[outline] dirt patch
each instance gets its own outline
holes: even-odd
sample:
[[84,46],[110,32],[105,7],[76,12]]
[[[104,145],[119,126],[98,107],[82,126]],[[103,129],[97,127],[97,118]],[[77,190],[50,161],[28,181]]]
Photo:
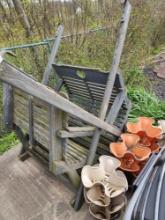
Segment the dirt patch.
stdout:
[[159,99],[164,100],[165,102],[165,53],[161,53],[163,54],[157,56],[153,59],[152,64],[151,66],[146,66],[144,69],[144,74],[148,77],[151,82],[151,84],[153,91]]
[[154,71],[152,67],[145,67],[144,70],[145,75],[148,77],[151,82],[151,84],[153,91],[159,99],[160,99],[165,101],[165,80],[157,76]]

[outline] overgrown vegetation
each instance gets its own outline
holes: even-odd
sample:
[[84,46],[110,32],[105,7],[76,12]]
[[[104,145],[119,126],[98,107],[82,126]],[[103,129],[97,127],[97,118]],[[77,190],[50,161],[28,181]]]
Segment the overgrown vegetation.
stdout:
[[155,95],[156,94],[147,91],[143,88],[129,88],[128,93],[128,95],[132,102],[132,107],[131,111],[129,115],[129,120],[132,121],[136,120],[137,117],[143,116],[155,118],[155,120],[165,119],[165,102],[159,100]]
[[[14,45],[22,44],[39,41],[46,38],[54,37],[55,29],[59,23],[64,24],[65,30],[64,34],[75,34],[79,32],[83,32],[100,27],[107,27],[107,29],[96,33],[84,34],[68,38],[63,40],[57,58],[58,62],[79,65],[89,66],[106,70],[110,70],[114,47],[121,9],[119,1],[113,0],[97,0],[93,1],[85,0],[74,0],[69,3],[47,0],[42,1],[28,0],[0,0],[0,47],[8,47]],[[123,73],[126,83],[129,88],[129,96],[133,103],[133,107],[129,116],[130,120],[134,120],[138,116],[142,115],[158,119],[165,118],[165,102],[161,102],[156,98],[154,94],[150,92],[151,84],[144,74],[141,67],[146,63],[146,58],[160,52],[160,48],[164,47],[165,26],[165,4],[164,0],[130,0],[133,7],[126,41],[120,67]],[[8,60],[32,75],[40,82],[48,57],[48,47],[44,46],[40,46],[32,49],[18,49],[13,51],[17,57],[7,57]],[[14,134],[9,134],[9,137],[6,136],[0,140],[0,152],[16,140]],[[2,125],[2,93],[0,88],[0,137],[3,135],[5,130]]]

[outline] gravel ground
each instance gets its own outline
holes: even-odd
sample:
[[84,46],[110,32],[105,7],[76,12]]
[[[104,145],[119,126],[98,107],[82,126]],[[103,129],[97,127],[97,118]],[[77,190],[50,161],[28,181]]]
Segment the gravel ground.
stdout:
[[153,90],[159,99],[164,100],[165,102],[165,79],[158,77],[156,73],[154,72],[153,68],[149,67],[145,67],[144,72],[147,77],[148,75],[149,80],[150,79],[152,86]]

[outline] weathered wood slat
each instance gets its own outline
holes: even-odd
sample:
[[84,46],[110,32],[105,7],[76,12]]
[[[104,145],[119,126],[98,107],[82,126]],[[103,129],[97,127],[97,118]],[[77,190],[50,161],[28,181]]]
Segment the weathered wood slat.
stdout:
[[58,108],[85,121],[91,124],[92,125],[100,128],[114,134],[114,135],[119,136],[121,132],[119,130],[94,116],[81,108],[62,97],[52,90],[41,84],[37,82],[31,78],[22,73],[20,70],[18,70],[6,62],[2,60],[0,71],[0,79],[5,82],[11,84],[11,85],[20,89],[37,98],[41,99],[41,100],[46,102],[53,106]]
[[83,88],[81,89],[86,88],[86,84],[82,81],[82,83],[79,83],[75,82],[72,80],[65,79],[64,83],[65,82],[69,87],[72,86],[70,87],[74,87]]
[[81,131],[67,132],[66,130],[62,130],[58,132],[58,136],[62,138],[68,138],[81,137],[92,136],[94,132],[95,131]]
[[[41,116],[37,113],[34,113],[34,123],[35,123],[42,127],[46,129],[48,129],[48,122],[47,118],[42,115],[42,117],[39,117]],[[27,119],[28,121],[28,111],[23,109],[22,107],[18,108],[14,108],[14,114],[18,117],[20,116],[22,119],[26,121]]]
[[[18,94],[14,92],[14,98],[15,102],[16,102],[20,103],[24,105],[28,105],[28,100],[29,96],[27,96],[27,95],[23,93],[21,97],[19,94]],[[40,113],[44,113],[43,112],[48,110],[48,106],[47,103],[43,102],[41,102],[41,101],[34,98],[33,100],[35,108],[37,108],[41,110],[42,112]]]
[[90,97],[90,96],[89,92],[85,89],[84,90],[82,89],[71,87],[69,87],[70,91],[73,93],[80,94],[81,96],[81,94],[86,96]]
[[[41,125],[38,123],[36,123],[35,119],[34,121],[34,127],[40,131],[41,133],[42,135],[42,133],[48,135],[48,127],[46,127],[46,128]],[[27,122],[25,123],[29,123],[29,118],[25,116],[25,115],[18,112],[14,112],[14,118],[17,118],[21,120]]]
[[85,85],[84,81],[80,79],[76,79],[68,76],[64,76],[63,78],[66,82],[66,80],[70,81],[69,80],[74,82],[80,85],[84,85],[83,84]]
[[[46,139],[42,138],[42,134],[46,133],[46,137],[48,135],[47,132],[49,130],[43,131],[45,130],[40,129],[40,126],[35,125],[35,133],[36,135],[36,131],[38,128],[38,132],[36,136],[38,142],[42,144],[43,145],[45,144],[48,149],[48,142],[47,144],[48,138]],[[42,115],[41,113],[40,115],[36,115],[34,118],[34,123],[38,123],[40,125],[38,121],[36,120],[36,116],[41,117]],[[72,117],[72,120],[75,120],[77,126],[80,126],[79,120],[73,119]],[[21,120],[26,120],[26,116],[25,115],[24,119]],[[71,131],[75,130],[71,128],[70,128]],[[43,110],[41,109],[39,107],[39,110]],[[41,112],[43,113],[44,112],[45,114],[45,111]],[[76,128],[77,131],[79,128]],[[80,128],[81,131],[83,128]],[[19,113],[18,116],[20,116],[19,114],[21,113]],[[37,109],[38,111],[38,108],[36,108]],[[26,110],[26,107],[25,108]],[[35,111],[34,112],[35,114]]]
[[[34,125],[34,137],[36,141],[37,141],[48,149],[48,135],[45,135],[45,131],[40,131],[40,129]],[[19,118],[21,117],[14,117],[14,123],[18,126],[26,133],[28,133],[29,127],[28,121],[24,121],[26,120]]]
[[91,126],[77,127],[69,127],[69,125],[66,129],[70,132],[81,132],[85,131],[83,132],[90,131],[94,131],[95,129],[95,128]]

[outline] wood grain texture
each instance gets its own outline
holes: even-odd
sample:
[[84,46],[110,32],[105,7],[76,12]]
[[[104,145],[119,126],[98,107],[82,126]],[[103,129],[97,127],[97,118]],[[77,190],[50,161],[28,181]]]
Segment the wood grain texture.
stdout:
[[11,130],[12,129],[13,119],[13,89],[11,85],[4,83],[3,84],[3,113],[4,123],[7,129]]
[[107,131],[114,134],[114,135],[119,136],[121,132],[120,131],[120,130],[114,127],[99,119],[93,115],[74,104],[68,100],[62,97],[52,90],[41,84],[24,74],[13,66],[4,61],[1,63],[0,72],[0,79],[5,82],[10,84],[15,87],[20,89],[35,97],[40,99],[57,108],[61,109],[61,110],[77,117],[83,120],[92,125]]

